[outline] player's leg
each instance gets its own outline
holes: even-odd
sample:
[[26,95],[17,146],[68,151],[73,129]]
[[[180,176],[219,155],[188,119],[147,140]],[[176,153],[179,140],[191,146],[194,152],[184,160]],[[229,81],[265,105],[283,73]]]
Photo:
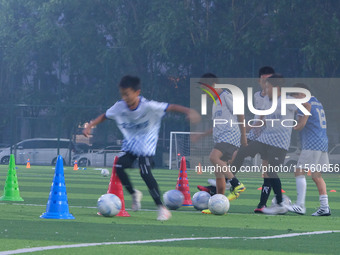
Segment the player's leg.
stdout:
[[[262,213],[263,208],[267,207],[267,202],[270,195],[271,189],[271,182],[267,173],[265,172],[263,172],[263,182],[261,192],[260,201],[258,205],[254,210],[255,213]],[[268,161],[266,160],[262,160],[262,166],[267,167],[268,167]]]
[[[216,179],[208,179],[208,183],[211,185],[207,186],[197,185],[197,187],[200,191],[204,191],[209,193],[212,196],[216,194],[217,193],[216,184]],[[232,155],[232,158],[226,162],[229,166],[235,158],[237,153],[237,150],[235,150]],[[226,184],[226,189],[228,189],[228,191],[231,187],[230,180],[227,178],[225,178]]]
[[126,172],[125,171],[126,168],[131,168],[132,164],[136,158],[137,157],[129,153],[123,152],[119,155],[119,158],[116,165],[116,171],[119,178],[122,184],[126,189],[132,197],[132,210],[135,211],[139,210],[141,207],[140,202],[142,198],[142,193],[139,191],[134,189],[132,184]]
[[[331,215],[331,211],[328,202],[328,197],[327,193],[326,184],[324,180],[321,175],[321,172],[313,172],[312,174],[312,178],[316,185],[318,189],[319,193],[320,208],[314,213],[313,212],[312,216],[327,216]],[[319,164],[322,166],[329,165],[328,153],[326,152],[322,152],[320,157]]]
[[139,162],[140,174],[142,178],[146,184],[149,190],[149,192],[154,201],[158,208],[158,220],[166,220],[170,219],[171,215],[170,211],[165,208],[162,203],[159,189],[158,184],[152,173],[151,168],[151,159],[148,157],[139,157]]
[[[297,198],[295,203],[287,207],[290,212],[293,212],[302,215],[304,215],[306,211],[305,205],[305,201],[307,184],[305,176],[305,172],[309,170],[307,170],[299,167],[295,169],[295,177],[297,194]],[[298,163],[297,166],[303,166]],[[300,156],[301,157],[302,153]]]
[[282,203],[282,187],[280,179],[277,173],[278,170],[283,163],[286,155],[286,151],[283,149],[276,147],[267,145],[266,148],[267,153],[268,161],[267,173],[273,190],[276,196],[277,203],[275,206],[268,208],[264,208],[262,212],[266,214],[285,214],[288,210]]
[[[216,168],[215,168],[216,188],[216,193],[219,194],[224,194],[226,186],[225,175],[222,171],[223,167],[225,170],[227,167],[227,166],[226,162],[221,160],[223,154],[222,150],[215,148],[211,151],[211,152],[209,157],[211,162]],[[230,177],[228,178],[233,178],[233,174],[229,172],[227,173],[226,174]]]
[[210,159],[213,164],[217,167],[218,165],[221,169],[216,169],[215,174],[218,174],[218,170],[222,171],[222,175],[216,176],[217,188],[217,194],[224,194],[226,187],[226,179],[230,180],[231,187],[232,191],[228,198],[230,201],[236,199],[245,189],[244,185],[235,177],[233,172],[230,169],[227,162],[233,158],[234,153],[237,149],[237,147],[233,145],[226,143],[219,143],[215,145],[215,146],[210,155]]

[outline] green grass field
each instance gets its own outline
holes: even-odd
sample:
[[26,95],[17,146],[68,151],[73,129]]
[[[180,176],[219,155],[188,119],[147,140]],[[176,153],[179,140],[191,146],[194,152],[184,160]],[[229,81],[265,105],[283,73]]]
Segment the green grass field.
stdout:
[[[225,216],[206,215],[196,211],[193,207],[183,208],[173,212],[172,220],[165,222],[156,221],[157,211],[136,168],[128,171],[136,188],[140,189],[144,195],[142,204],[143,210],[139,212],[129,212],[132,216],[128,218],[117,217],[107,218],[96,215],[96,202],[100,195],[106,193],[110,177],[102,178],[100,171],[92,169],[73,171],[71,167],[65,167],[65,177],[70,211],[76,220],[54,220],[40,219],[39,217],[45,210],[54,173],[52,166],[33,166],[29,169],[19,165],[17,171],[20,194],[25,202],[0,202],[0,254],[16,254],[8,251],[27,248],[79,244],[100,243],[96,246],[90,246],[36,251],[35,254],[111,254],[115,253],[134,254],[257,254],[339,254],[340,246],[340,233],[309,234],[292,237],[291,234],[319,231],[340,230],[340,174],[325,175],[328,190],[335,189],[338,193],[328,193],[332,213],[331,217],[315,217],[309,216],[319,206],[317,189],[311,179],[307,177],[307,216],[301,216],[290,213],[282,216],[257,215],[252,212],[258,202],[262,180],[258,174],[240,174],[239,178],[248,188],[236,201],[232,201],[229,212]],[[163,192],[175,188],[179,171],[162,169],[153,172]],[[207,178],[213,177],[208,174],[197,175],[194,171],[188,171],[191,194],[195,194],[197,184],[205,185]],[[291,174],[281,175],[283,188],[292,200],[296,198],[295,180]],[[1,165],[0,170],[0,196],[2,196],[8,167]],[[130,196],[126,195],[125,199],[127,210],[131,205]],[[139,240],[150,240],[144,243],[130,242]],[[277,236],[270,239],[260,239],[260,237]],[[172,239],[159,242],[153,240]],[[108,241],[112,244],[103,244]]]

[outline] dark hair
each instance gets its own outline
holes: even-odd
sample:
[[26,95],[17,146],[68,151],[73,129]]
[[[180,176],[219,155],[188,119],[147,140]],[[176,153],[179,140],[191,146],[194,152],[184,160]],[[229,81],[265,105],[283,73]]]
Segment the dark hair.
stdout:
[[294,87],[303,88],[308,90],[309,91],[310,91],[310,87],[307,85],[303,83],[297,83],[292,86]]
[[285,82],[284,78],[281,74],[277,74],[275,73],[273,74],[269,77],[266,79],[266,82],[270,83],[271,85],[275,87],[277,86],[281,87],[283,86]]
[[212,85],[216,83],[218,83],[218,79],[216,75],[212,73],[206,73],[202,75],[200,81],[204,83],[206,83]]
[[268,66],[264,66],[260,68],[259,71],[259,77],[261,77],[263,75],[270,74],[274,74],[275,72],[275,71],[272,67]]
[[215,74],[211,73],[206,73],[202,75],[201,78],[217,78],[217,76]]
[[122,89],[130,88],[135,91],[136,91],[141,89],[140,80],[138,77],[134,76],[127,75],[123,77],[122,78],[119,84],[119,88],[124,88]]

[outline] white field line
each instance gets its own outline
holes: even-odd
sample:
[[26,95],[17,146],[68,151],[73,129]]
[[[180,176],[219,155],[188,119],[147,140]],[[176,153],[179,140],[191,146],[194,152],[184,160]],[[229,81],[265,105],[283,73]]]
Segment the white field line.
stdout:
[[210,240],[228,240],[233,239],[254,240],[277,239],[293,237],[311,235],[315,235],[336,233],[340,233],[340,230],[335,230],[331,231],[318,231],[312,232],[294,233],[278,235],[270,236],[248,237],[213,237],[179,238],[166,239],[144,240],[131,241],[113,242],[91,243],[86,243],[66,245],[58,245],[38,247],[4,251],[0,252],[0,255],[20,254],[25,253],[29,253],[39,251],[53,250],[58,249],[73,248],[90,247],[94,246],[111,245],[123,245],[127,244],[131,245],[136,244],[162,243],[185,241]]

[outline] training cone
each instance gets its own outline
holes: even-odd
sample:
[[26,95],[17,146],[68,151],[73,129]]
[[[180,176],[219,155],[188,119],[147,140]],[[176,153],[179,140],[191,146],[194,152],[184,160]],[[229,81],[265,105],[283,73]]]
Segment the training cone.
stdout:
[[27,161],[26,168],[31,168],[30,165],[30,160],[28,159]]
[[78,167],[77,160],[75,160],[73,170],[75,171],[79,169]]
[[118,161],[119,158],[116,156],[114,160],[110,182],[108,188],[107,193],[113,194],[119,197],[120,201],[121,199],[122,206],[120,212],[115,216],[122,217],[130,217],[129,213],[125,210],[125,206],[124,195],[122,185],[120,180],[116,172],[116,165]]
[[0,196],[0,201],[24,201],[20,196],[17,177],[16,172],[15,159],[13,154],[10,155],[9,167],[6,182],[4,188],[4,194],[1,198]]
[[75,219],[73,215],[69,213],[69,209],[66,188],[65,183],[63,163],[63,160],[61,156],[58,157],[55,169],[55,173],[50,192],[46,208],[46,212],[41,215],[40,218],[51,219]]
[[186,161],[184,155],[181,159],[180,169],[179,172],[176,188],[176,190],[178,190],[182,192],[184,196],[184,201],[182,206],[191,206],[193,205],[191,199],[190,192],[189,183],[187,175]]

